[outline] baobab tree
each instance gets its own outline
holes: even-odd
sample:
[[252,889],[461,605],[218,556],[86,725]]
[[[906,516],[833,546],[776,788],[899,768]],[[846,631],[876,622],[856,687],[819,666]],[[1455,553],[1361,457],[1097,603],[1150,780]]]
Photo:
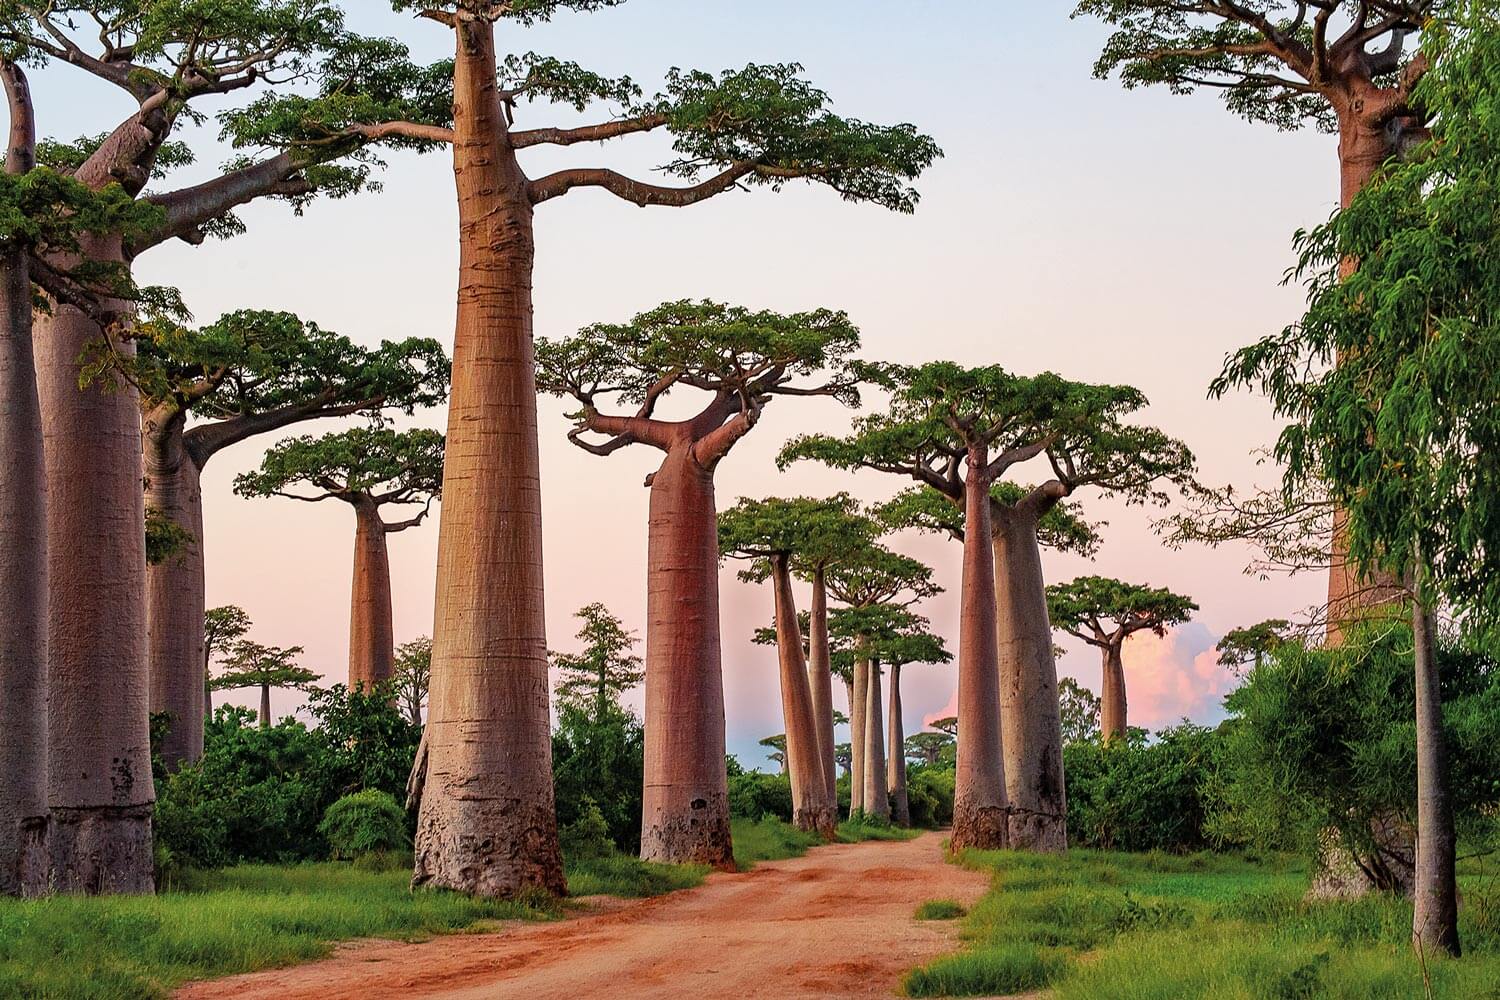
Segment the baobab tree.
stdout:
[[927,619],[904,610],[892,616],[889,633],[881,636],[876,645],[876,660],[890,667],[888,724],[889,728],[886,781],[893,821],[902,826],[910,826],[910,815],[907,782],[903,706],[901,694],[901,672],[903,667],[912,664],[939,664],[951,662],[952,656],[941,638],[932,632]]
[[1164,637],[1170,627],[1187,622],[1199,607],[1190,599],[1167,590],[1096,576],[1085,576],[1046,588],[1048,611],[1053,626],[1102,650],[1102,703],[1100,735],[1106,743],[1127,733],[1127,702],[1122,650],[1128,637],[1145,630]]
[[778,734],[766,737],[758,741],[758,745],[765,747],[770,751],[767,755],[779,768],[783,775],[789,775],[789,769],[787,753],[787,741],[786,734]]
[[1291,637],[1291,623],[1281,619],[1268,619],[1254,625],[1231,629],[1222,636],[1216,645],[1219,655],[1218,664],[1237,671],[1247,665],[1259,667],[1267,655]]
[[270,693],[274,689],[304,689],[318,679],[317,674],[296,664],[296,658],[305,651],[302,646],[282,647],[271,646],[242,638],[231,645],[223,664],[223,671],[212,680],[213,690],[234,690],[257,688],[261,691],[258,717],[260,726],[265,729],[271,725]]
[[[645,480],[651,492],[648,543],[648,621],[646,654],[645,775],[641,857],[653,861],[733,865],[728,817],[718,602],[718,533],[713,472],[735,444],[752,429],[766,405],[778,396],[828,396],[850,405],[858,401],[857,379],[850,364],[859,333],[844,314],[826,310],[786,314],[701,302],[666,303],[623,324],[595,324],[562,341],[537,340],[538,383],[543,391],[579,401],[570,442],[601,457],[637,443],[662,451],[662,465]],[[674,389],[693,389],[708,395],[706,406],[686,420],[670,421],[653,416],[659,401]],[[635,406],[634,412],[605,413],[599,405]],[[793,614],[781,623],[789,629],[796,621]]]
[[[808,652],[816,651],[829,663],[826,574],[831,562],[871,541],[875,533],[873,523],[857,514],[853,500],[844,494],[824,500],[804,498],[755,500],[743,499],[719,516],[718,549],[723,556],[753,560],[740,578],[752,582],[771,581],[789,772],[792,783],[795,824],[832,838],[837,820],[837,801],[833,792],[831,667],[811,667]],[[792,586],[794,562],[815,577],[814,607],[807,616],[807,653]]]
[[430,683],[431,655],[432,643],[429,637],[423,636],[398,646],[395,650],[392,686],[398,703],[413,726],[422,726],[422,709],[427,700]]
[[[256,199],[278,198],[302,205],[320,193],[336,196],[357,192],[377,163],[366,147],[386,137],[367,127],[324,130],[324,141],[288,149],[268,122],[277,116],[264,97],[226,108],[226,97],[307,83],[323,93],[305,98],[305,121],[327,120],[353,105],[369,120],[429,113],[430,77],[411,65],[400,45],[349,33],[333,0],[254,0],[233,4],[125,4],[104,0],[15,0],[0,11],[0,41],[18,61],[78,68],[129,101],[130,112],[102,137],[47,144],[48,164],[84,189],[136,203],[154,217],[150,225],[115,225],[82,239],[73,253],[32,257],[32,279],[51,300],[37,316],[36,365],[46,464],[50,603],[48,617],[49,720],[51,727],[49,792],[55,887],[90,892],[150,892],[152,883],[149,693],[139,407],[135,389],[121,379],[80,390],[79,358],[88,346],[107,340],[122,356],[131,354],[133,302],[109,285],[74,282],[64,270],[128,272],[139,255],[172,239],[195,243],[243,229],[232,210]],[[172,137],[182,123],[198,121],[204,104],[216,107],[225,134],[237,147],[257,150],[206,181],[172,189],[164,175],[192,161],[192,150]]]
[[[1455,6],[1446,0],[1277,0],[1257,3],[1191,0],[1081,0],[1075,13],[1099,18],[1115,28],[1094,68],[1100,78],[1116,73],[1127,87],[1162,85],[1182,95],[1204,88],[1220,92],[1230,112],[1287,131],[1311,126],[1337,135],[1340,205],[1346,208],[1383,165],[1428,138],[1427,113],[1412,101],[1417,85],[1431,65],[1427,52],[1408,52],[1409,37]],[[1332,639],[1360,605],[1385,603],[1394,596],[1393,580],[1360,580],[1346,554],[1343,513],[1335,511],[1330,556],[1328,632]],[[1345,274],[1355,265],[1350,257],[1343,264]]]
[[232,604],[205,610],[203,617],[203,660],[202,665],[203,713],[206,719],[212,715],[211,682],[211,667],[216,653],[223,653],[235,642],[247,634],[252,625],[249,615],[240,607]]
[[228,447],[253,437],[318,418],[394,410],[410,414],[416,407],[440,404],[446,397],[449,367],[440,344],[428,338],[411,338],[369,349],[286,312],[249,310],[230,313],[202,329],[190,329],[164,318],[140,324],[134,336],[135,353],[98,349],[86,371],[101,379],[121,375],[138,390],[142,409],[142,458],[147,516],[163,518],[177,544],[147,568],[147,617],[151,675],[150,708],[172,718],[160,752],[169,767],[201,756],[203,707],[198,704],[197,664],[203,659],[203,635],[195,626],[204,616],[205,552],[201,476],[210,459]]
[[[303,436],[285,440],[268,450],[259,469],[236,477],[234,491],[243,497],[282,497],[314,503],[335,499],[351,506],[355,516],[355,545],[352,580],[348,683],[351,690],[362,688],[372,691],[394,674],[394,634],[388,536],[419,526],[442,495],[444,439],[440,432],[420,428],[400,432],[374,425],[319,437]],[[420,506],[412,516],[387,521],[383,508]]]
[[907,737],[904,745],[906,756],[928,766],[936,766],[941,762],[943,757],[955,744],[955,737],[949,733],[938,731],[922,731]]
[[642,658],[633,652],[638,643],[637,634],[625,628],[623,622],[602,604],[595,602],[581,608],[574,614],[582,623],[575,637],[584,646],[580,653],[551,653],[553,664],[559,673],[556,696],[560,705],[569,705],[592,712],[596,719],[602,719],[609,706],[618,705],[621,694],[640,685],[645,678]]
[[[1166,502],[1159,482],[1189,483],[1195,463],[1186,447],[1156,429],[1126,424],[1125,418],[1146,404],[1143,394],[1130,387],[1074,383],[1049,372],[1033,377],[1015,376],[996,366],[968,369],[945,361],[918,366],[886,366],[881,377],[894,389],[889,412],[858,418],[850,436],[809,435],[793,440],[778,457],[781,464],[811,458],[839,468],[865,468],[911,477],[963,508],[964,576],[959,663],[959,751],[955,809],[955,845],[1062,850],[1066,845],[1066,805],[1055,662],[1040,561],[1040,523],[1048,513],[1082,487],[1095,486],[1135,503]],[[997,504],[995,487],[1009,469],[1044,455],[1054,477],[1009,502]]]

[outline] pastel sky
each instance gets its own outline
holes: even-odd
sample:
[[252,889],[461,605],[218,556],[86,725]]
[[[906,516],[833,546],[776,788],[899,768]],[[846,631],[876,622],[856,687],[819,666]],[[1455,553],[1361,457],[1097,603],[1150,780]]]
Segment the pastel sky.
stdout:
[[[843,308],[863,329],[865,356],[910,362],[939,358],[1139,386],[1153,402],[1145,417],[1190,443],[1209,482],[1263,480],[1252,456],[1276,431],[1265,403],[1247,396],[1211,403],[1204,392],[1228,351],[1293,319],[1301,296],[1282,285],[1294,230],[1326,218],[1337,196],[1334,139],[1314,133],[1283,134],[1231,118],[1212,96],[1125,90],[1090,73],[1105,32],[1098,23],[1070,19],[1071,2],[839,0],[637,0],[609,10],[501,33],[501,48],[555,54],[609,74],[629,74],[651,91],[669,66],[721,69],[756,62],[799,61],[845,114],[880,122],[910,121],[937,138],[947,156],[921,180],[922,204],[911,218],[844,202],[824,188],[734,192],[691,209],[641,209],[587,189],[538,209],[537,333],[561,337],[594,320],[620,320],[669,298],[704,297],[770,309]],[[235,308],[288,308],[366,344],[421,333],[451,344],[456,258],[452,177],[445,156],[393,155],[380,193],[313,205],[300,219],[278,204],[243,211],[250,232],[228,243],[158,248],[141,262],[143,279],[179,286],[201,321]],[[261,641],[307,647],[304,664],[337,680],[344,675],[354,517],[343,507],[233,497],[233,475],[258,464],[264,440],[218,456],[204,478],[209,603],[245,606]],[[1133,725],[1216,719],[1231,679],[1213,663],[1212,644],[1227,628],[1293,612],[1314,602],[1320,579],[1262,581],[1242,574],[1244,551],[1168,551],[1149,528],[1155,514],[1090,495],[1080,498],[1090,518],[1109,522],[1098,558],[1048,557],[1049,580],[1097,572],[1192,594],[1203,609],[1194,622],[1164,639],[1136,638],[1126,652]],[[604,460],[570,447],[562,403],[544,398],[541,420],[549,644],[570,649],[576,607],[601,600],[637,629],[644,623],[645,488],[655,453],[628,449]],[[818,495],[844,488],[867,500],[883,499],[905,484],[885,476],[799,467],[780,475],[771,458],[792,433],[846,428],[849,415],[831,400],[777,400],[717,474],[721,507],[742,495]],[[747,637],[769,617],[770,592],[735,581],[732,563],[721,573],[729,748],[747,761],[762,762],[758,739],[782,730],[773,656]],[[130,110],[120,95],[65,66],[37,74],[35,86],[43,132],[65,138],[108,128]],[[432,523],[392,538],[396,634],[402,641],[431,631],[436,532]],[[528,151],[528,168],[605,164],[643,175],[669,157],[665,140],[645,136],[594,149]],[[424,59],[449,54],[451,38],[440,26],[391,13],[383,0],[350,0],[350,22],[366,31],[399,35]],[[956,646],[959,548],[938,538],[897,536],[893,545],[932,564],[948,591],[922,609]],[[904,692],[909,733],[951,701],[953,667],[909,668]],[[1061,671],[1098,690],[1100,668],[1093,650],[1069,640]],[[227,157],[210,127],[194,133],[203,165],[181,172],[191,182]],[[577,121],[572,112],[522,104],[519,125]],[[286,693],[272,701],[279,715],[300,700]],[[441,428],[445,415],[433,410],[416,422]]]

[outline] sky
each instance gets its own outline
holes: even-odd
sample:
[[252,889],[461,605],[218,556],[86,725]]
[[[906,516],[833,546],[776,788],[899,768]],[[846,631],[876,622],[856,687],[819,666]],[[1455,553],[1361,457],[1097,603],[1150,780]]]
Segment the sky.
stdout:
[[[1091,74],[1106,28],[1071,16],[1069,1],[917,3],[891,0],[634,0],[612,9],[499,32],[501,50],[556,55],[655,90],[669,66],[718,70],[758,62],[799,62],[842,114],[882,123],[911,122],[936,139],[946,154],[918,183],[922,202],[911,217],[843,201],[826,188],[804,185],[730,193],[689,209],[642,209],[586,189],[537,209],[536,332],[553,339],[678,298],[709,298],[763,309],[843,308],[863,331],[863,357],[904,362],[940,359],[1140,387],[1152,402],[1140,418],[1184,439],[1197,454],[1205,482],[1251,484],[1275,475],[1255,460],[1278,430],[1267,404],[1248,395],[1210,402],[1205,391],[1227,353],[1295,319],[1302,294],[1283,283],[1295,230],[1325,220],[1338,198],[1335,139],[1314,132],[1282,133],[1232,117],[1213,96],[1127,89]],[[390,155],[380,192],[311,205],[300,218],[278,203],[244,209],[248,233],[227,242],[159,247],[138,262],[141,280],[178,286],[200,322],[238,308],[287,309],[365,344],[415,335],[438,337],[451,351],[457,251],[451,162],[439,153]],[[1090,572],[1173,589],[1198,601],[1200,614],[1164,638],[1140,634],[1125,650],[1132,725],[1218,720],[1233,678],[1215,664],[1214,643],[1228,629],[1307,608],[1325,585],[1316,577],[1264,581],[1246,574],[1243,548],[1168,550],[1150,526],[1162,513],[1080,493],[1087,517],[1108,523],[1096,558],[1045,555],[1049,582]],[[233,476],[256,466],[271,438],[239,445],[215,458],[203,476],[208,605],[239,604],[251,614],[259,642],[306,647],[302,663],[335,681],[344,678],[354,522],[346,506],[235,498]],[[637,630],[644,626],[647,491],[641,485],[657,454],[643,447],[600,459],[568,445],[564,403],[542,399],[541,428],[548,640],[553,649],[574,649],[575,609],[600,600]],[[717,471],[720,508],[745,495],[824,495],[839,490],[880,501],[907,485],[891,476],[800,466],[779,474],[772,458],[793,433],[846,430],[850,414],[831,399],[778,399]],[[728,745],[745,763],[765,765],[758,739],[783,731],[774,652],[748,639],[770,616],[770,589],[737,582],[732,562],[721,573]],[[131,110],[123,97],[69,66],[33,76],[42,133],[67,138],[110,128]],[[436,520],[390,538],[397,641],[431,633]],[[666,139],[643,135],[596,147],[525,151],[532,176],[563,166],[609,165],[644,177],[670,157]],[[947,591],[920,609],[956,649],[960,550],[944,538],[901,534],[889,543],[931,564]],[[439,25],[390,12],[384,0],[348,0],[352,26],[401,38],[424,60],[451,55],[451,35]],[[905,670],[906,730],[952,711],[954,666]],[[171,186],[201,180],[229,156],[210,125],[185,132],[201,161],[173,176]],[[1064,636],[1060,672],[1099,690],[1097,651]],[[521,104],[517,127],[580,123],[609,115]],[[446,415],[437,409],[401,422],[442,428]],[[278,692],[273,711],[294,711],[301,697]],[[329,421],[295,433],[339,430]]]

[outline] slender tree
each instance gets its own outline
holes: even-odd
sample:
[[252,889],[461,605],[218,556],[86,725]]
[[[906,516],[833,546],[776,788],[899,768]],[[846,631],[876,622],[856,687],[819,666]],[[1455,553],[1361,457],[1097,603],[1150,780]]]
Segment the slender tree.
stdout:
[[1281,619],[1269,619],[1253,625],[1229,630],[1218,642],[1219,664],[1232,669],[1242,668],[1247,664],[1258,667],[1267,655],[1291,637],[1291,623]]
[[1101,699],[1091,690],[1070,677],[1061,677],[1059,681],[1059,690],[1064,744],[1084,742],[1095,738],[1100,734],[1102,704]]
[[[1287,131],[1311,126],[1337,134],[1340,204],[1346,208],[1384,164],[1427,138],[1427,114],[1412,97],[1431,62],[1428,53],[1408,51],[1411,36],[1456,6],[1446,0],[1265,0],[1261,2],[1214,0],[1081,0],[1075,14],[1096,17],[1115,27],[1094,69],[1099,78],[1118,73],[1125,86],[1162,85],[1181,95],[1203,88],[1220,91],[1231,113]],[[1334,512],[1328,588],[1328,629],[1331,638],[1361,605],[1385,603],[1393,594],[1393,580],[1361,580],[1347,555],[1343,513]],[[1353,257],[1341,262],[1345,273],[1353,269]]]
[[223,665],[224,669],[212,682],[213,690],[236,690],[254,688],[260,689],[259,724],[264,729],[271,725],[270,693],[274,689],[304,689],[318,679],[317,674],[296,664],[296,658],[304,652],[302,646],[278,647],[266,645],[246,639],[239,639],[231,645]]
[[923,617],[903,611],[892,623],[891,633],[879,642],[880,660],[890,667],[888,724],[889,728],[886,781],[892,818],[900,826],[910,826],[910,812],[908,795],[903,710],[901,691],[901,672],[903,667],[912,664],[939,664],[951,662],[952,656],[940,637],[930,631],[930,623]]
[[[400,432],[374,425],[318,437],[305,436],[283,440],[267,452],[259,469],[236,477],[235,492],[246,497],[280,496],[306,502],[341,501],[354,509],[356,533],[352,583],[348,682],[351,690],[373,690],[394,675],[394,632],[387,536],[421,525],[442,492],[444,439],[436,430],[416,429]],[[387,521],[383,507],[421,506],[413,516]]]
[[148,525],[160,517],[179,541],[165,557],[150,561],[147,572],[147,612],[151,675],[151,711],[168,713],[173,720],[160,751],[169,766],[196,759],[202,752],[202,707],[197,704],[196,664],[203,658],[203,635],[194,625],[204,617],[205,560],[201,476],[209,460],[235,443],[308,420],[390,409],[410,413],[417,407],[440,404],[446,397],[449,364],[438,342],[420,337],[367,349],[283,311],[237,311],[197,331],[165,319],[143,323],[134,336],[134,354],[99,349],[85,374],[105,377],[117,372],[138,389],[142,408],[143,469]]
[[770,752],[766,755],[778,765],[783,775],[789,775],[789,769],[787,753],[787,741],[786,734],[778,734],[764,738],[759,741],[759,745],[766,747]]
[[424,636],[396,647],[394,660],[393,687],[398,702],[412,725],[420,727],[423,723],[422,711],[428,697],[430,681],[432,643],[429,637]]
[[230,645],[247,634],[252,624],[248,614],[239,606],[227,605],[205,610],[203,617],[203,711],[205,718],[212,716],[211,683],[211,669],[215,654],[226,652]]
[[[717,575],[719,555],[713,478],[717,465],[758,420],[765,405],[778,396],[827,395],[849,404],[857,402],[857,381],[848,360],[858,345],[858,332],[843,314],[824,310],[786,315],[704,302],[675,302],[660,306],[623,325],[593,325],[564,341],[537,340],[539,381],[543,391],[576,399],[582,405],[569,441],[601,457],[632,444],[650,445],[665,454],[660,468],[646,479],[651,492],[648,546],[648,619],[646,661],[646,777],[641,857],[651,860],[731,866],[732,860],[723,759],[724,742]],[[698,390],[708,396],[706,406],[687,420],[669,421],[653,415],[658,402],[674,388]],[[610,402],[637,407],[628,416],[599,411]]]
[[1085,575],[1067,583],[1050,585],[1046,592],[1049,615],[1053,626],[1100,649],[1103,661],[1102,704],[1100,735],[1105,742],[1124,737],[1127,731],[1127,700],[1122,652],[1125,641],[1135,633],[1148,630],[1163,637],[1170,627],[1187,622],[1199,607],[1191,600],[1165,589],[1125,583],[1118,580]]
[[[965,587],[959,657],[959,759],[955,814],[955,846],[1001,846],[1058,851],[1066,847],[1066,806],[1055,664],[1039,551],[1042,517],[1080,488],[1092,485],[1137,503],[1166,501],[1159,483],[1190,481],[1194,462],[1186,447],[1156,429],[1128,424],[1124,419],[1147,403],[1135,388],[1070,382],[1050,373],[1032,377],[1015,376],[996,366],[972,369],[937,361],[920,367],[890,366],[883,374],[894,390],[890,412],[859,418],[849,437],[807,436],[792,441],[779,457],[782,464],[809,457],[840,468],[867,468],[910,477],[963,506]],[[1007,504],[996,505],[994,488],[1009,468],[1044,455],[1054,477]]]
[[579,609],[574,615],[583,622],[576,635],[584,649],[578,654],[552,653],[553,664],[560,674],[557,686],[557,699],[560,704],[567,704],[590,712],[598,720],[612,706],[618,706],[620,695],[640,685],[645,678],[642,658],[633,652],[639,641],[635,633],[625,628],[622,621],[600,603],[591,603]]

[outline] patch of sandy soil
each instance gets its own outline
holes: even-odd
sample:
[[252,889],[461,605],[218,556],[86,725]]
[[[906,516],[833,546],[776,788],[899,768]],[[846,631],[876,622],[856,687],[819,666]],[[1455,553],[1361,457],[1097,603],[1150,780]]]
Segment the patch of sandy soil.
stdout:
[[643,901],[604,904],[557,923],[514,923],[495,933],[451,935],[420,943],[366,941],[340,946],[330,958],[294,967],[189,984],[174,995],[180,1000],[376,1000],[418,998],[449,1000],[609,998],[866,998],[895,996],[906,970],[957,947],[957,921],[914,921],[912,912],[924,900],[949,897],[969,906],[984,893],[987,877],[943,862],[942,834],[929,832],[909,841],[825,846],[796,859],[760,864],[746,874],[712,874],[701,887]]

